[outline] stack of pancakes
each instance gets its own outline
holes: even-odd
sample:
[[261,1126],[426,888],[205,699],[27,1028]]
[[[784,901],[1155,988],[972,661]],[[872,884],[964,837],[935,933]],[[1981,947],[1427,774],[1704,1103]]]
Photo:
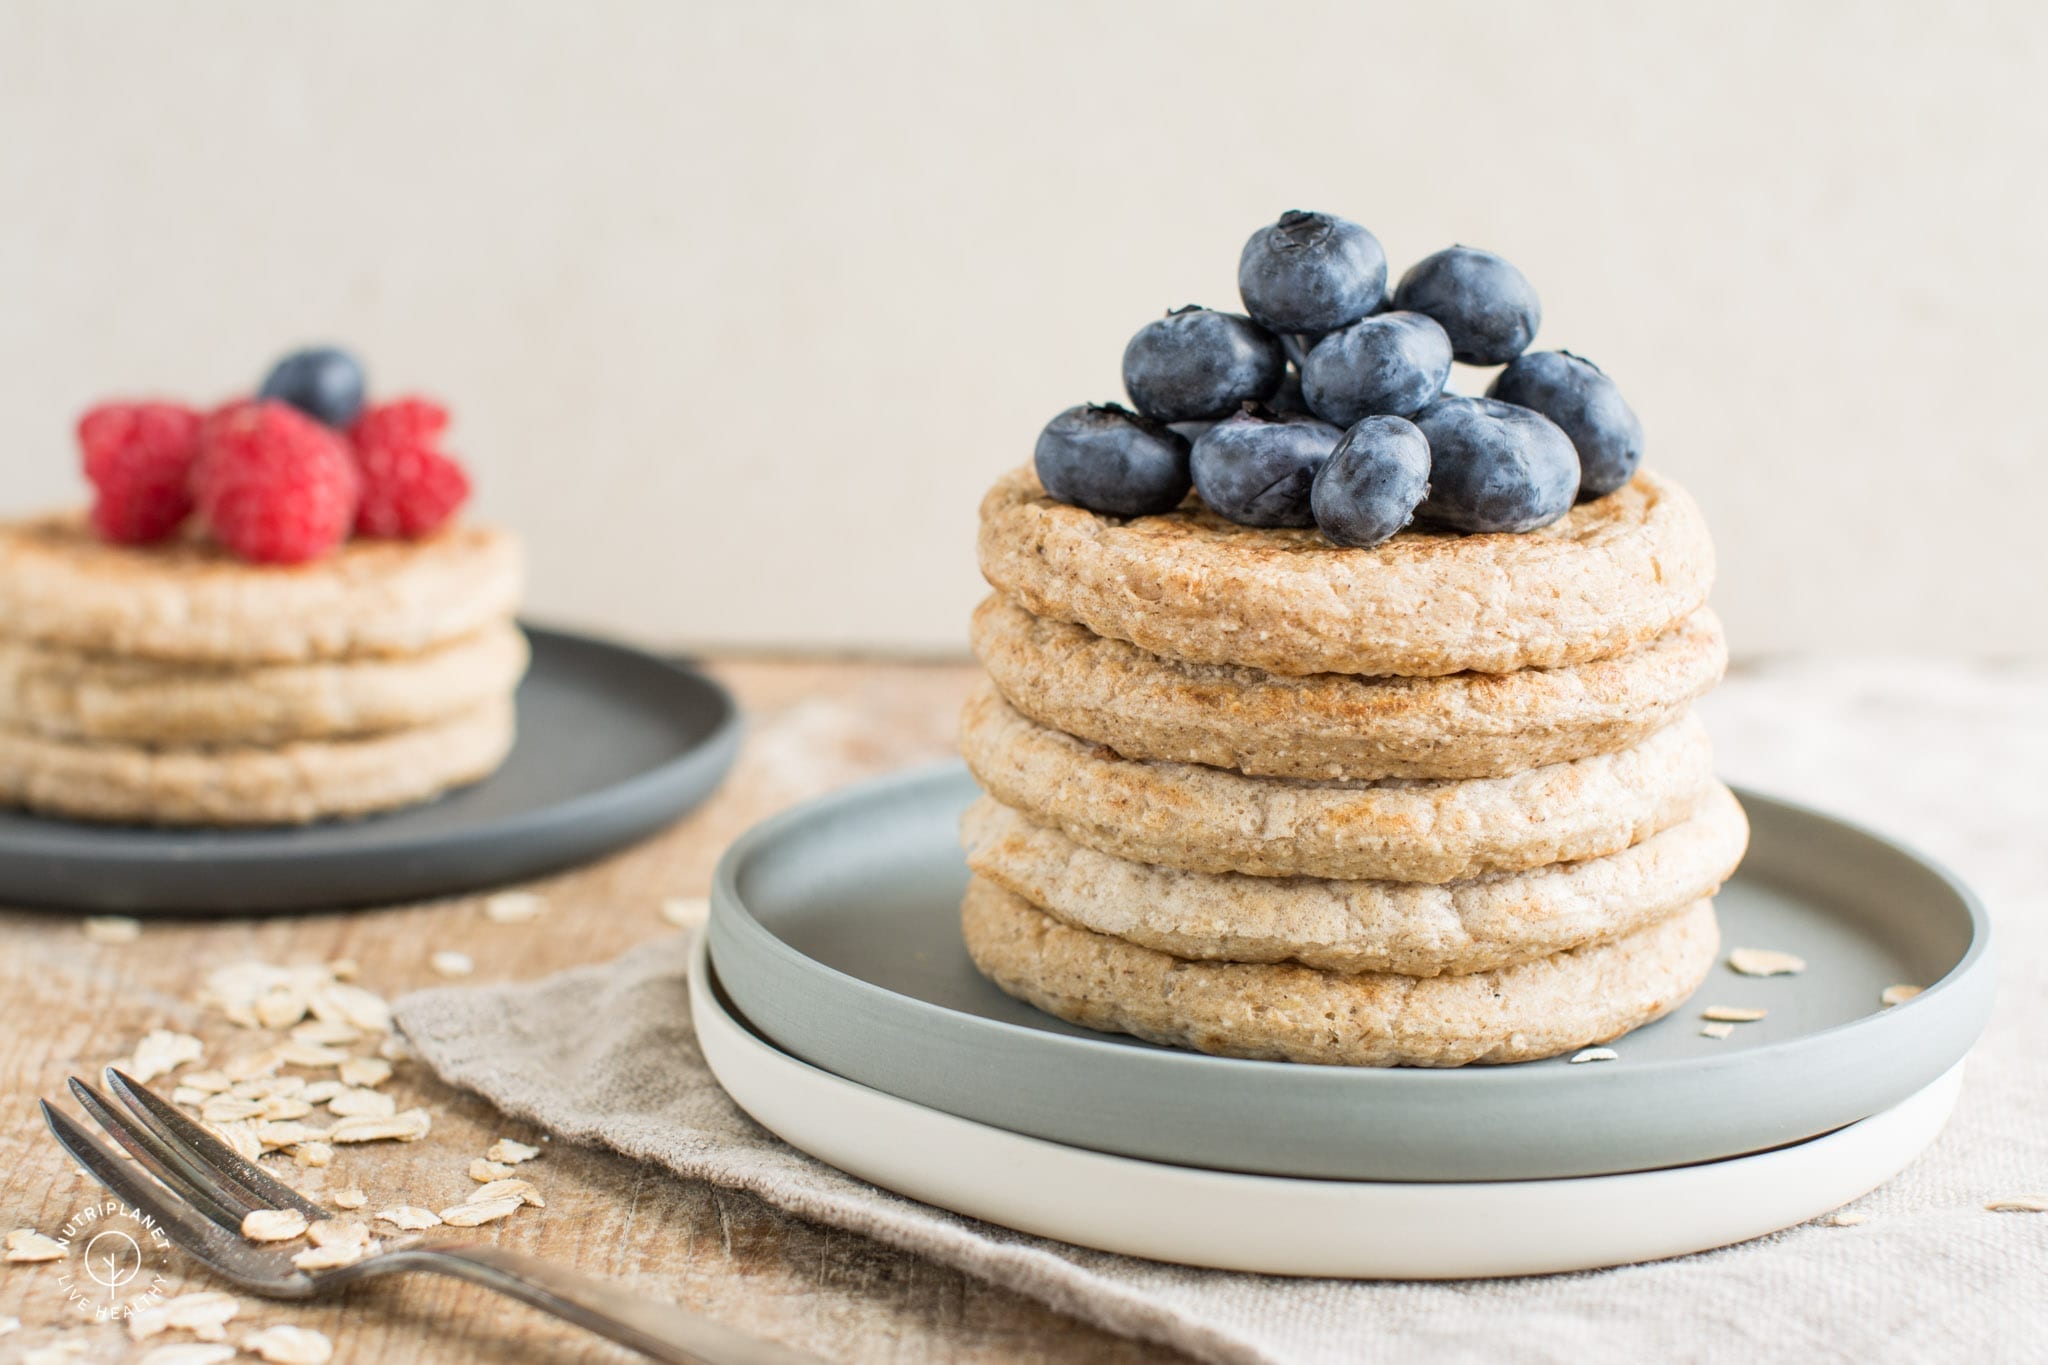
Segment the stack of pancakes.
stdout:
[[195,537],[143,549],[105,543],[74,516],[0,525],[0,803],[85,820],[172,825],[274,825],[367,814],[419,802],[487,775],[501,764],[513,741],[513,693],[527,663],[527,644],[513,621],[523,576],[517,542],[495,529],[459,525],[419,542],[357,540],[312,565],[283,567],[246,564]]
[[1699,985],[1718,951],[1712,897],[1744,853],[1748,827],[1734,796],[1713,778],[1708,738],[1689,705],[1718,682],[1727,661],[1720,626],[1705,604],[1714,564],[1699,508],[1676,485],[1648,473],[1533,534],[1462,536],[1409,532],[1368,550],[1335,547],[1312,531],[1250,529],[1223,521],[1192,500],[1169,515],[1120,521],[1052,501],[1027,468],[1005,477],[982,504],[981,569],[998,592],[975,612],[973,644],[991,679],[963,714],[962,750],[986,793],[962,823],[973,878],[962,909],[966,943],[979,969],[1007,992],[1071,1022],[1224,1055],[1352,1065],[1453,1065],[1538,1059],[1612,1039],[1671,1010]]

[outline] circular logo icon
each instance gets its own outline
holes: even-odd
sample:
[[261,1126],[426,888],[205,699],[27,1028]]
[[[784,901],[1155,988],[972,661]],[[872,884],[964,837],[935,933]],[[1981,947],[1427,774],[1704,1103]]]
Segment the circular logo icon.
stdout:
[[85,1267],[89,1277],[110,1291],[118,1289],[135,1278],[142,1268],[143,1258],[141,1249],[133,1237],[120,1230],[109,1229],[97,1233],[87,1243],[84,1254]]
[[79,1209],[59,1228],[59,1238],[72,1254],[58,1281],[74,1311],[95,1321],[116,1321],[164,1301],[169,1289],[170,1242],[162,1227],[152,1218],[112,1197]]

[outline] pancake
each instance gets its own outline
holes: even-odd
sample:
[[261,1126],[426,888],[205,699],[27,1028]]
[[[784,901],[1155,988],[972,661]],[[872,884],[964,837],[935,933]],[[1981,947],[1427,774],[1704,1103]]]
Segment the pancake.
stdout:
[[1627,938],[1489,972],[1418,980],[1389,974],[1341,975],[1290,964],[1196,963],[1062,923],[1015,895],[978,878],[971,882],[962,905],[963,938],[978,969],[1004,991],[1070,1023],[1220,1055],[1319,1064],[1432,1067],[1534,1060],[1609,1041],[1671,1011],[1696,989],[1713,965],[1719,938],[1710,902],[1702,901]]
[[511,621],[502,621],[419,654],[247,666],[179,663],[86,654],[46,645],[0,639],[0,727],[61,739],[160,745],[270,744],[295,740],[362,736],[410,728],[468,711],[490,699],[511,695],[529,660],[525,638]]
[[1255,529],[1228,523],[1191,498],[1173,513],[1125,520],[1052,501],[1027,466],[1001,479],[983,500],[978,547],[982,573],[993,586],[1039,616],[1076,624],[1163,656],[1204,664],[1234,664],[1291,676],[1331,672],[1360,675],[1438,676],[1468,671],[1500,673],[1608,658],[1670,631],[1705,603],[1715,570],[1711,543],[1699,508],[1677,485],[1646,471],[1612,494],[1577,505],[1558,523],[1526,534],[1463,535],[1409,530],[1372,549],[1338,547],[1311,530]]
[[1355,782],[1251,777],[1205,765],[1135,760],[1043,726],[1019,714],[988,684],[969,699],[962,716],[961,749],[981,785],[997,800],[1059,830],[1084,847],[1126,859],[1198,872],[1437,883],[1614,853],[1691,817],[1711,788],[1712,752],[1703,724],[1689,713],[1631,748],[1491,779]]
[[1628,748],[1672,724],[1723,676],[1727,653],[1718,620],[1703,608],[1670,632],[1611,659],[1507,674],[1467,673],[1429,678],[1367,678],[1335,673],[1285,677],[1242,666],[1181,663],[1067,623],[1037,617],[998,596],[979,606],[972,621],[973,648],[1012,707],[1040,724],[1110,748],[1126,758],[1211,765],[1262,776],[1347,780],[1488,778]]
[[499,698],[456,716],[411,729],[363,739],[297,742],[274,747],[166,748],[66,742],[0,728],[0,803],[82,820],[139,824],[240,826],[300,824],[331,817],[354,817],[414,804],[490,775],[505,760],[515,734],[512,701]]
[[987,797],[970,807],[961,823],[970,871],[1069,924],[1189,960],[1249,963],[1293,962],[1333,973],[1395,973],[1416,978],[1484,972],[1631,935],[1716,892],[1742,859],[1749,830],[1734,795],[1716,784],[1698,816],[1619,852],[1599,858],[1440,884],[1201,873],[1147,865],[1089,849]]
[[0,525],[0,637],[92,654],[219,664],[248,664],[413,654],[465,637],[515,613],[523,571],[518,544],[507,532],[461,523],[422,541],[354,539],[324,559],[296,566],[246,564],[196,535],[141,549],[112,544],[94,536],[80,516],[66,515]]

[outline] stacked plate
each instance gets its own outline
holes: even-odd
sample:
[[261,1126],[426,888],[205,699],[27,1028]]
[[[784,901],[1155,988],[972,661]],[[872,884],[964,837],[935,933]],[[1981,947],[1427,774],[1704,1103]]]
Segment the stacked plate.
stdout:
[[[951,765],[859,786],[770,820],[733,845],[716,876],[707,955],[698,965],[692,1008],[707,1059],[739,1104],[788,1141],[852,1173],[940,1206],[1079,1245],[1187,1263],[1280,1274],[1433,1277],[1543,1273],[1683,1254],[1764,1234],[1835,1208],[1886,1180],[1934,1138],[1954,1101],[1962,1057],[1981,1030],[1992,998],[1986,922],[1969,891],[1940,869],[1891,842],[1813,812],[1744,792],[1753,832],[1749,857],[1715,902],[1727,942],[1768,944],[1807,962],[1797,978],[1740,976],[1717,963],[1698,1000],[1765,1016],[1712,1038],[1689,1009],[1630,1034],[1623,1057],[1595,1064],[1548,1061],[1454,1071],[1325,1067],[1197,1055],[1076,1027],[1009,998],[977,973],[961,940],[958,908],[969,874],[956,840],[959,819],[978,791],[963,767]],[[1881,1003],[1889,986],[1927,987],[1901,1005]]]

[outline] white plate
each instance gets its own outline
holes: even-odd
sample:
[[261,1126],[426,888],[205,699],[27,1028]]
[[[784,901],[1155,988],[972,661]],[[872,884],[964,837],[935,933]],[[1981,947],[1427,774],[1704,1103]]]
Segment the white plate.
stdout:
[[1684,1255],[1758,1237],[1824,1214],[1886,1181],[1928,1146],[1946,1122],[1961,1086],[1961,1065],[1895,1107],[1831,1133],[1768,1152],[1703,1164],[1619,1175],[1505,1182],[1407,1183],[1318,1180],[1219,1172],[1108,1155],[1004,1131],[886,1095],[810,1066],[765,1042],[734,1015],[714,985],[706,944],[700,939],[690,970],[692,1014],[700,1045],[714,1074],[742,1109],[791,1144],[846,1172],[927,1203],[1039,1236],[1138,1257],[1256,1273],[1374,1279],[1450,1279],[1566,1272]]

